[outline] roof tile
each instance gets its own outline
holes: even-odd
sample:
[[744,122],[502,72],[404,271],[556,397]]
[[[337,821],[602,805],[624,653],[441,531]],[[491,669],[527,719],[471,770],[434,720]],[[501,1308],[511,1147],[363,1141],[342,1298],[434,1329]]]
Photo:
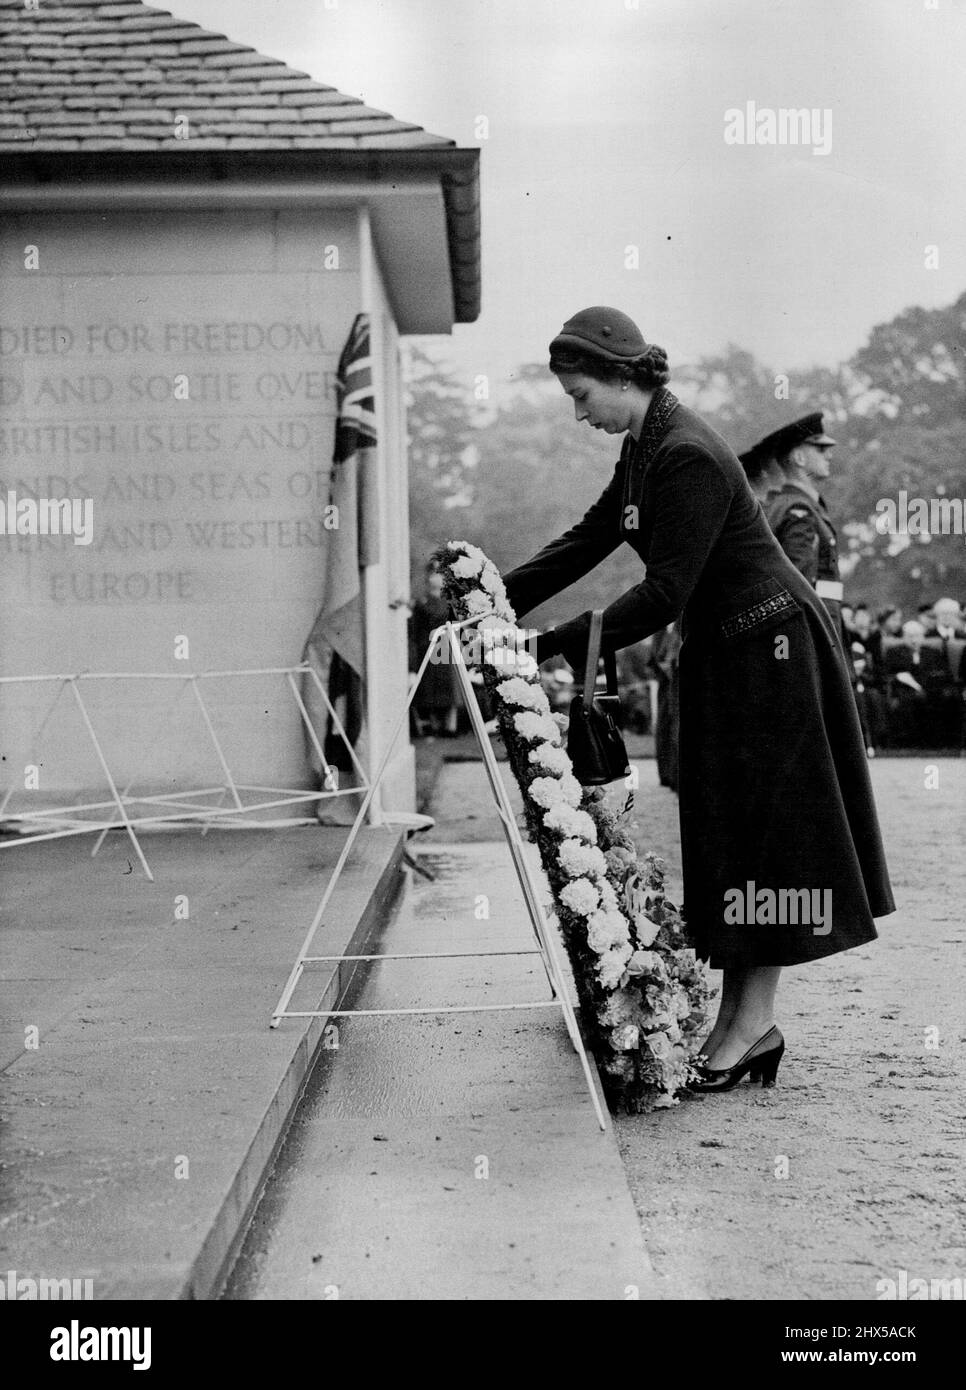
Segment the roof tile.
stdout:
[[293,77],[285,77],[277,79],[270,79],[259,81],[259,89],[267,92],[316,91],[333,92],[335,89],[316,82],[312,79],[304,79]]
[[264,149],[278,149],[275,138],[271,138],[248,135],[243,136],[230,136],[226,142],[228,147],[233,148]]
[[163,130],[180,110],[200,113],[193,120],[224,132],[232,124],[243,128],[224,137],[262,140],[293,148],[296,138],[346,139],[352,147],[363,147],[370,138],[398,135],[401,144],[450,146],[454,144],[374,109],[249,46],[136,0],[44,0],[36,10],[25,10],[23,0],[0,0],[0,103],[15,113],[32,112],[28,135],[37,148],[60,147],[82,112],[107,149],[139,145],[148,129]]
[[328,102],[346,106],[354,103],[361,104],[358,99],[330,89],[326,91],[314,90],[286,90],[280,93],[282,104],[286,106],[312,106]]
[[106,19],[114,19],[143,16],[146,9],[145,5],[134,0],[128,0],[128,3],[103,4],[98,8],[98,17]]
[[399,133],[420,132],[420,127],[404,127],[391,119],[387,121],[307,121],[302,123],[302,133],[306,135],[327,135],[364,136]]
[[114,139],[122,138],[127,132],[127,128],[123,125],[111,125],[107,123],[80,124],[76,123],[61,128],[58,133],[60,138],[76,137],[81,138],[91,138]]
[[[279,123],[299,124],[300,111],[281,107],[266,107],[260,103],[253,106],[249,105],[250,99],[245,98],[237,101],[238,108],[244,109],[244,119],[248,121],[268,123],[272,127],[268,134],[279,134],[277,127]],[[220,103],[213,104],[216,111],[220,110]],[[230,99],[222,98],[221,102]]]
[[261,123],[254,123],[222,119],[216,122],[201,120],[195,122],[195,126],[200,136],[237,135],[265,136]]
[[81,142],[77,139],[56,138],[44,139],[43,145],[45,149],[53,151],[59,150],[78,149]]
[[273,60],[243,46],[239,46],[231,51],[222,51],[204,54],[206,66],[221,68],[250,67],[274,67],[276,63],[281,67],[285,66],[281,60]]
[[120,108],[122,104],[120,98],[116,96],[94,95],[78,95],[64,98],[62,103],[65,108],[72,109],[76,108],[95,109]]
[[[201,150],[451,150],[456,143],[399,120],[246,45],[138,0],[42,0],[36,9],[25,9],[24,0],[0,0],[0,152],[99,152]],[[475,161],[464,174],[440,163],[459,321],[472,321],[478,311],[478,204],[465,202],[459,181],[462,176],[478,191]],[[175,117],[187,113],[190,139],[175,138]]]
[[[125,143],[125,150],[158,150],[161,146],[161,141],[156,138],[135,138],[128,134]],[[116,140],[95,139],[91,138],[80,140],[80,148],[84,149],[106,151],[116,151],[117,145]]]
[[238,44],[219,36],[212,36],[180,43],[180,52],[185,55],[215,53],[253,51],[242,44]]

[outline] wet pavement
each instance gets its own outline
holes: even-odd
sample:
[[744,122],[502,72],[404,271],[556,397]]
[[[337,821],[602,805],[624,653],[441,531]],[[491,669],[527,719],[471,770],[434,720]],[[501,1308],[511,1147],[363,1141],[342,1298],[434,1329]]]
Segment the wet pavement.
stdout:
[[[155,883],[132,871],[129,845],[112,835],[94,860],[88,842],[68,839],[3,850],[4,893],[0,929],[3,1101],[3,1197],[0,1209],[0,1266],[30,1277],[91,1278],[94,1299],[210,1297],[282,1133],[321,1034],[321,1020],[289,1019],[272,1031],[268,1022],[345,838],[345,830],[306,827],[281,831],[163,832],[147,840]],[[399,877],[399,833],[365,828],[353,850],[317,940],[319,953],[348,951],[357,934],[383,918]],[[316,965],[304,977],[292,1004],[308,1010],[330,1002],[332,971]]]
[[[602,1134],[559,1008],[524,1007],[505,1012],[355,1018],[338,1021],[244,1246],[226,1296],[235,1299],[616,1299],[653,1297],[654,1282],[611,1128]],[[378,948],[379,952],[534,951],[535,944],[505,843],[441,843],[431,838],[422,844],[418,859],[434,880],[415,875]],[[524,1005],[552,997],[539,954],[386,962],[375,965],[353,1007],[394,1008],[478,1003]],[[435,807],[439,833],[458,823],[490,826],[480,765],[465,764],[452,776],[444,767]]]

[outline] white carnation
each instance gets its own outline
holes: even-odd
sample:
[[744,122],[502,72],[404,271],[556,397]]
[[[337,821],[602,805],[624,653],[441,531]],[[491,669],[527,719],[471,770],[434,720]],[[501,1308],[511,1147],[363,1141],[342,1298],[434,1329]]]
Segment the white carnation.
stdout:
[[492,610],[492,606],[488,597],[478,590],[473,590],[465,595],[464,600],[467,616],[471,617],[489,614]]
[[607,914],[601,911],[594,912],[588,922],[587,942],[590,947],[596,954],[602,955],[620,942],[620,936],[615,934],[612,923]]
[[560,892],[560,901],[569,909],[577,915],[587,917],[596,910],[599,902],[599,894],[595,885],[588,878],[581,878],[568,883]]
[[549,702],[545,692],[539,683],[528,682],[517,675],[498,683],[497,692],[506,703],[545,714],[549,712]]
[[559,742],[559,733],[550,715],[527,711],[514,716],[514,726],[517,732],[525,739],[530,742]]
[[453,574],[460,579],[472,579],[479,576],[482,566],[480,562],[469,556],[463,555],[451,562],[450,567]]
[[483,660],[489,665],[500,671],[516,670],[512,659],[512,655],[502,643],[485,643],[484,647]]
[[529,761],[544,769],[559,776],[570,770],[570,762],[569,757],[563,748],[544,741],[529,753]]
[[619,901],[616,893],[610,882],[605,879],[601,885],[602,906],[609,911],[619,911]]
[[629,944],[620,944],[606,951],[599,959],[597,968],[599,981],[605,989],[614,989],[620,984],[624,976],[626,963],[632,953]]
[[514,653],[515,662],[514,662],[517,673],[524,677],[533,677],[537,675],[539,669],[538,664],[535,659],[529,652],[524,651]]
[[492,564],[488,563],[483,570],[480,581],[482,586],[491,596],[496,597],[506,598],[506,592],[504,584],[497,570]]
[[633,950],[631,943],[629,926],[625,917],[618,911],[609,912],[602,908],[605,913],[609,926],[615,938],[619,943],[629,945],[628,958]]
[[567,804],[563,795],[560,779],[551,777],[538,777],[531,782],[527,790],[530,799],[543,809],[548,810],[555,806]]
[[[576,877],[586,874],[602,878],[606,871],[606,861],[602,852],[598,847],[586,845],[577,839],[567,839],[559,846],[558,857],[562,869],[568,877]],[[603,893],[603,882],[600,886]]]
[[564,774],[562,778],[563,789],[565,800],[574,807],[579,807],[583,796],[583,788],[571,771]]
[[629,946],[629,936],[626,920],[618,913],[609,913],[600,908],[589,920],[588,942],[593,950],[599,954],[618,946]]
[[477,564],[477,571],[482,570],[486,557],[482,549],[468,542],[462,541],[451,541],[446,544],[448,549],[457,553],[457,556],[469,558]]
[[[492,636],[487,633],[487,660],[495,667],[535,681],[538,676],[538,666],[527,648],[531,635],[530,630],[517,627],[511,623],[493,632]],[[494,600],[494,607],[500,612],[499,601]]]
[[560,832],[568,837],[573,836],[583,839],[592,844],[596,844],[597,834],[595,823],[587,813],[563,803],[547,811],[542,821],[546,828]]

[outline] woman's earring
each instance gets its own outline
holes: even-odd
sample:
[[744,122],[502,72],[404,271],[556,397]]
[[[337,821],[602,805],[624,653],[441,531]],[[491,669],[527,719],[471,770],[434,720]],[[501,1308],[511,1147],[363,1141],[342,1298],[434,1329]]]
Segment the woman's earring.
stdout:
[[622,391],[626,391],[628,388],[628,382],[623,382],[621,388]]

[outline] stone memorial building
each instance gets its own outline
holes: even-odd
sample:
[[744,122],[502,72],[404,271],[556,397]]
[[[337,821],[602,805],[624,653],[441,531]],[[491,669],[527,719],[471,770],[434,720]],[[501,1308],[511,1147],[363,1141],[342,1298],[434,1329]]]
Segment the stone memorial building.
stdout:
[[[387,115],[250,48],[145,4],[78,0],[0,0],[0,487],[7,523],[1,538],[0,674],[13,676],[84,672],[153,673],[296,665],[324,598],[338,362],[359,314],[368,315],[376,438],[372,484],[360,497],[374,561],[361,570],[369,771],[375,767],[406,693],[409,578],[407,447],[398,344],[402,335],[447,333],[479,312],[479,153]],[[187,787],[219,775],[198,709],[176,705],[178,682],[117,680],[87,686],[90,715],[119,785],[142,776]],[[211,707],[234,772],[246,783],[306,787],[309,774],[297,709],[280,683],[262,678],[211,684]],[[57,686],[0,686],[4,749],[18,769],[29,755],[40,760],[40,802],[102,785],[98,762],[68,699],[37,733]],[[15,534],[15,503],[65,498],[91,501],[90,534]],[[387,779],[384,805],[413,807],[412,751],[405,733]]]

